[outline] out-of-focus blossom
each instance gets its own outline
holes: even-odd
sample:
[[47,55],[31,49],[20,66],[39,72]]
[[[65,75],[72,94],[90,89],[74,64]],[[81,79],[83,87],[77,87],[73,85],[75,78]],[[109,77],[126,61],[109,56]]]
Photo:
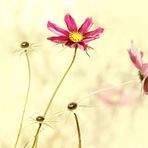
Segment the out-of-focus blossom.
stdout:
[[93,24],[92,18],[90,17],[86,18],[86,19],[82,25],[78,28],[78,27],[74,19],[70,14],[66,14],[64,19],[67,26],[68,30],[63,29],[50,21],[48,21],[47,26],[49,30],[58,35],[59,36],[55,36],[49,37],[47,39],[53,42],[60,44],[62,44],[71,48],[79,48],[87,52],[87,49],[91,48],[89,47],[87,43],[98,38],[99,38],[100,34],[103,33],[104,29],[100,27],[99,27],[92,31],[89,31],[89,30]]
[[138,69],[140,78],[142,82],[143,88],[145,94],[148,95],[148,63],[143,63],[142,56],[143,58],[143,52],[138,50],[134,48],[130,48],[132,49],[128,49],[129,56],[132,62],[137,69]]
[[142,60],[143,52],[140,51],[140,52],[136,49],[128,49],[128,51],[130,58],[132,62],[135,66],[137,69],[142,69],[143,61]]
[[137,98],[138,98],[139,95],[137,91],[136,90],[131,88],[132,89],[117,88],[112,89],[107,91],[99,92],[100,93],[96,94],[97,98],[104,102],[105,104],[112,105],[131,105],[135,103]]

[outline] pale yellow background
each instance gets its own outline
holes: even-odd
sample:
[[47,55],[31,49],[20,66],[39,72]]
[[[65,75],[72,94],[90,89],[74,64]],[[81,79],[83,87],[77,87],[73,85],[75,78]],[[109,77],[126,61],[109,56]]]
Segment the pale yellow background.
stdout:
[[[82,142],[83,148],[148,148],[148,107],[147,96],[143,103],[138,105],[138,109],[135,113],[135,106],[119,106],[114,113],[113,108],[105,105],[95,96],[87,97],[82,97],[99,88],[101,84],[110,84],[115,86],[123,82],[138,79],[136,70],[130,61],[126,50],[130,47],[130,41],[134,40],[135,46],[141,50],[145,51],[144,61],[148,61],[148,0],[0,0],[0,148],[11,148],[15,141],[26,93],[28,77],[26,58],[15,51],[20,49],[20,42],[27,41],[38,45],[30,55],[32,81],[31,82],[31,90],[29,98],[29,104],[26,112],[24,130],[20,141],[19,148],[23,148],[23,145],[28,141],[32,142],[34,133],[37,126],[34,122],[35,117],[42,114],[51,94],[71,59],[73,49],[66,48],[64,51],[62,46],[53,44],[45,39],[53,34],[46,28],[48,19],[62,27],[66,27],[63,19],[65,14],[69,13],[75,18],[80,26],[86,17],[92,16],[94,23],[93,29],[99,25],[105,28],[105,30],[101,37],[90,44],[96,51],[88,51],[91,57],[90,59],[83,51],[79,50],[75,63],[57,95],[53,104],[52,109],[47,118],[49,118],[58,112],[64,112],[63,116],[57,118],[57,125],[53,124],[54,129],[47,127],[41,132],[39,140],[38,148],[77,148],[77,138],[74,119],[72,115],[68,112],[66,107],[68,103],[74,100],[78,100],[82,105],[93,106],[92,108],[87,107],[78,109],[78,113],[82,135]],[[135,86],[136,91],[140,91],[140,84],[136,81],[126,86],[128,88]]]

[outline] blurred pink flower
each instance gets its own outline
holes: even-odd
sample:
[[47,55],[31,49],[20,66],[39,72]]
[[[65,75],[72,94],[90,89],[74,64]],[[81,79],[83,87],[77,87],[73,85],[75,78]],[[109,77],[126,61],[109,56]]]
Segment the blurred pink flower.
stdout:
[[139,96],[138,92],[134,89],[127,89],[119,88],[116,88],[106,91],[101,92],[96,95],[98,98],[106,104],[111,105],[131,105],[135,103],[138,96]]
[[148,63],[143,63],[142,59],[143,55],[143,52],[138,50],[134,48],[130,48],[132,49],[128,49],[129,56],[131,60],[134,65],[139,71],[139,75],[142,82],[143,88],[145,94],[148,95]]
[[48,29],[54,33],[58,35],[59,36],[54,36],[46,38],[51,41],[56,43],[65,45],[71,48],[79,48],[87,52],[87,48],[88,50],[90,48],[87,43],[98,38],[101,33],[103,33],[104,29],[100,27],[99,27],[92,31],[89,31],[89,30],[93,24],[92,19],[91,17],[86,18],[86,19],[83,24],[82,24],[80,28],[78,28],[76,23],[74,19],[70,14],[66,14],[64,19],[67,26],[68,30],[63,29],[55,24],[49,21],[48,20],[47,27]]
[[135,66],[136,68],[140,70],[142,68],[143,62],[142,60],[143,52],[140,51],[140,52],[136,49],[128,49],[128,51],[130,58],[132,62]]

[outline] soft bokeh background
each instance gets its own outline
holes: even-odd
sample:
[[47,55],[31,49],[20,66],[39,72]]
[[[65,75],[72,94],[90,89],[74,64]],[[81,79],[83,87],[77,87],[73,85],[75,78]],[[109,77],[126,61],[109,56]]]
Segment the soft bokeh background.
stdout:
[[[46,27],[47,21],[50,20],[58,24],[62,27],[66,27],[63,20],[65,14],[69,13],[75,18],[80,26],[87,16],[92,16],[94,21],[93,29],[99,25],[106,29],[99,39],[89,44],[96,50],[94,51],[88,51],[91,57],[90,59],[83,51],[79,50],[76,61],[58,93],[53,104],[52,109],[49,113],[48,119],[55,118],[56,124],[50,125],[54,128],[46,127],[40,134],[39,143],[38,148],[77,148],[77,136],[75,123],[72,114],[67,111],[67,104],[75,99],[79,104],[87,107],[79,107],[77,111],[81,128],[82,136],[82,142],[83,148],[148,148],[148,142],[147,138],[148,134],[148,107],[147,96],[143,97],[143,100],[139,100],[140,86],[138,79],[136,70],[130,61],[126,50],[130,47],[130,41],[134,40],[135,46],[145,52],[144,59],[147,62],[148,52],[148,45],[147,41],[148,27],[148,19],[147,0],[0,0],[0,93],[0,148],[8,148],[13,147],[18,128],[26,93],[28,78],[28,73],[25,55],[15,52],[20,49],[20,43],[24,41],[36,44],[35,51],[30,53],[31,71],[32,78],[31,85],[31,90],[29,98],[29,102],[25,118],[25,123],[19,146],[17,147],[22,148],[27,141],[31,144],[37,126],[34,122],[35,117],[42,114],[47,103],[55,87],[72,57],[73,49],[65,48],[59,45],[55,45],[45,39],[52,34]],[[129,81],[133,81],[130,83],[105,92],[104,88],[117,86],[122,83]],[[93,95],[93,91],[103,88],[104,92]]]

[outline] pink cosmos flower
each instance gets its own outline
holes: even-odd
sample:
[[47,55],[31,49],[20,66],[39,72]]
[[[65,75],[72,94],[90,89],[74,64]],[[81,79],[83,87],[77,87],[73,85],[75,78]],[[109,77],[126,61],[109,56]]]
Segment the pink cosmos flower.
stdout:
[[86,19],[82,25],[78,28],[76,23],[74,19],[70,14],[66,14],[64,20],[67,26],[68,30],[63,29],[55,24],[49,21],[48,20],[47,27],[48,29],[54,33],[58,35],[59,36],[54,36],[46,38],[51,41],[56,43],[65,45],[71,48],[79,48],[87,52],[88,51],[86,50],[90,48],[87,43],[98,38],[99,38],[100,34],[103,33],[104,29],[100,27],[99,27],[92,31],[89,31],[89,30],[93,24],[92,18],[90,17],[86,18]]
[[107,91],[101,92],[96,95],[97,97],[98,98],[103,102],[108,105],[118,105],[125,106],[132,105],[136,102],[136,98],[137,99],[139,95],[137,91],[136,90],[132,88],[130,89],[119,88],[115,88]]
[[139,75],[142,82],[143,88],[145,94],[148,95],[148,63],[143,63],[142,56],[143,58],[143,52],[138,50],[134,48],[130,48],[132,49],[128,49],[129,56],[131,60],[134,65],[139,71]]

